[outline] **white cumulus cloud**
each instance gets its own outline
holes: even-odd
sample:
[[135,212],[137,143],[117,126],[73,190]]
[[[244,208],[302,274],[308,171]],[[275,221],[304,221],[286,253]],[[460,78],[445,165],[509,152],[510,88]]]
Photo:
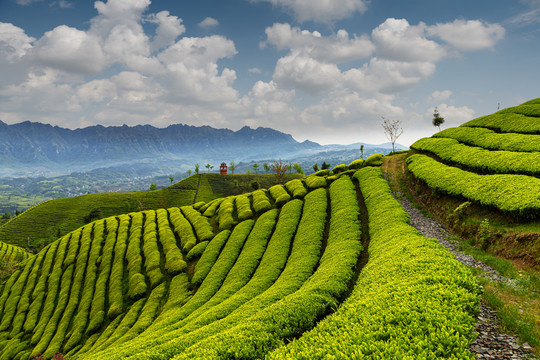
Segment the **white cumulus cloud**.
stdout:
[[411,26],[406,19],[398,19],[390,18],[373,30],[372,35],[374,41],[376,45],[377,56],[383,58],[394,60],[407,61],[429,61],[434,62],[439,60],[445,56],[445,50],[441,45],[434,41],[427,39],[425,35],[426,24],[422,23],[416,26]]
[[450,98],[450,97],[453,93],[452,91],[448,90],[444,90],[442,91],[435,91],[427,98],[428,102],[439,102],[444,101]]
[[10,62],[14,62],[22,57],[33,47],[32,43],[35,39],[26,35],[23,29],[13,25],[14,24],[0,22],[0,57],[5,59]]
[[428,27],[427,31],[430,35],[438,37],[445,42],[453,46],[458,50],[465,51],[483,50],[492,48],[499,41],[505,37],[505,30],[500,24],[492,24],[479,20],[462,20],[458,19],[450,23],[443,23]]
[[207,17],[197,25],[200,27],[206,29],[219,25],[219,21],[211,17]]
[[347,31],[343,29],[339,30],[335,35],[327,36],[323,36],[317,31],[312,32],[295,27],[291,27],[290,24],[284,24],[276,23],[271,27],[267,27],[265,31],[267,38],[266,43],[274,45],[278,50],[291,49],[300,50],[317,60],[322,61],[338,63],[360,59],[368,57],[373,53],[374,47],[368,36],[356,36],[350,37]]
[[350,17],[355,13],[364,13],[367,9],[367,0],[252,0],[253,2],[262,1],[270,2],[275,6],[280,6],[291,12],[299,22],[312,21],[322,23],[331,23],[335,21]]
[[106,65],[106,59],[102,49],[98,38],[85,32],[65,25],[61,25],[43,35],[34,48],[36,59],[43,64],[69,72],[84,73],[96,73],[102,71]]

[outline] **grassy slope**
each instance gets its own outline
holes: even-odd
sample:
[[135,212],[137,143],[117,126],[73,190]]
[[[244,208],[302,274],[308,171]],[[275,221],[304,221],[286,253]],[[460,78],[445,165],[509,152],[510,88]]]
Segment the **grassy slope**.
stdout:
[[[178,358],[261,358],[273,348],[287,343],[315,326],[317,321],[334,310],[343,299],[354,273],[360,250],[360,222],[358,185],[350,177],[354,170],[328,177],[327,188],[317,188],[304,196],[295,190],[306,185],[296,181],[283,188],[299,197],[288,201],[282,209],[267,211],[254,221],[249,219],[213,238],[198,262],[183,263],[189,250],[177,244],[186,244],[185,230],[203,241],[203,229],[208,229],[210,222],[190,206],[169,210],[149,211],[109,218],[87,225],[52,243],[21,266],[3,286],[0,307],[0,359],[29,358],[42,351],[49,359],[57,350],[67,353],[69,358],[116,359],[167,359],[177,354]],[[425,242],[407,224],[402,213],[398,220],[418,242],[418,248],[405,240],[406,245],[390,240],[404,259],[396,262],[399,274],[404,263],[410,263],[410,282],[418,282],[411,291],[402,276],[389,275],[383,282],[388,294],[393,294],[395,288],[403,285],[403,302],[415,293],[432,309],[445,309],[431,313],[430,322],[422,321],[424,314],[412,322],[402,321],[410,312],[404,311],[393,295],[374,308],[380,317],[364,316],[369,333],[358,350],[368,356],[380,344],[378,330],[389,318],[397,333],[409,334],[420,320],[429,330],[429,338],[417,333],[423,340],[418,342],[398,341],[390,348],[379,350],[405,354],[459,354],[470,358],[467,348],[470,341],[475,285],[465,278],[471,278],[439,245]],[[380,212],[369,214],[386,225],[388,201],[371,200]],[[441,254],[441,269],[431,269],[425,279],[424,265],[433,263],[433,254],[422,247],[428,247]],[[235,210],[231,212],[217,210],[213,215],[220,222],[231,216],[236,220],[239,202],[234,201]],[[198,288],[190,282],[193,266],[195,275],[202,271],[201,264],[209,265]],[[442,296],[425,297],[424,284],[440,288]],[[379,289],[382,282],[374,278],[361,285],[361,289]],[[370,235],[387,239],[385,232],[395,228],[384,225]],[[445,290],[447,285],[457,281],[464,295]],[[387,260],[370,265],[375,275],[379,265],[387,269]],[[174,220],[175,216],[185,216],[189,221],[185,227]],[[380,185],[374,184],[364,195],[367,201]],[[454,319],[442,326],[446,319],[464,318],[456,328]],[[461,275],[449,275],[448,267],[456,268]],[[381,189],[387,198],[391,197],[387,187]],[[457,306],[444,306],[449,298]],[[324,341],[335,343],[334,337],[326,337]],[[385,183],[377,169],[380,182]]]
[[[76,229],[85,224],[84,218],[89,215],[92,210],[99,209],[100,218],[136,211],[187,205],[192,203],[197,188],[198,176],[193,175],[167,188],[153,191],[125,193],[100,193],[84,195],[70,198],[50,200],[37,205],[0,227],[0,241],[29,248],[38,248]],[[266,188],[275,184],[275,178],[271,175],[231,175],[223,176],[216,174],[203,174],[201,176],[201,183],[197,201],[209,201],[216,198],[252,191],[251,183],[254,179],[259,182],[261,188]],[[286,174],[285,181],[300,176],[297,174]]]

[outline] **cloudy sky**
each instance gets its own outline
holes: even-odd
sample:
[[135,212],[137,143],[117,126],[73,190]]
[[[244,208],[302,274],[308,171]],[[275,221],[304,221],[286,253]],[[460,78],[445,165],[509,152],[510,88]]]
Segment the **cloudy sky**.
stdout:
[[0,120],[10,124],[28,120],[47,123],[73,129],[93,125],[151,124],[160,127],[176,123],[211,126],[236,130],[245,125],[269,127],[292,134],[299,142],[308,139],[322,143],[387,142],[381,126],[382,118],[402,120],[404,132],[398,142],[408,145],[417,139],[436,132],[431,123],[434,106],[446,119],[445,128],[498,110],[540,96],[540,0],[412,0],[114,0],[94,1],[56,0],[0,0]]

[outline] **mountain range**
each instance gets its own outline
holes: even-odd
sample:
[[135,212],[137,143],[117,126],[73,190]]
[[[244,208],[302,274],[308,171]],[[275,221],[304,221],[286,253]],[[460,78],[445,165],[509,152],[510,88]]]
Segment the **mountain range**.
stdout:
[[[97,168],[111,166],[150,163],[155,165],[173,162],[175,166],[191,166],[194,162],[247,161],[256,159],[304,157],[324,151],[330,151],[358,149],[359,144],[345,145],[323,145],[310,141],[298,142],[291,135],[269,128],[260,127],[255,129],[246,126],[237,131],[203,126],[199,127],[181,124],[174,124],[162,129],[149,125],[140,125],[132,127],[126,125],[106,127],[99,125],[73,130],[41,123],[27,121],[10,125],[0,121],[0,176],[58,175],[78,171],[86,171]],[[379,147],[388,148],[392,145],[384,144]]]

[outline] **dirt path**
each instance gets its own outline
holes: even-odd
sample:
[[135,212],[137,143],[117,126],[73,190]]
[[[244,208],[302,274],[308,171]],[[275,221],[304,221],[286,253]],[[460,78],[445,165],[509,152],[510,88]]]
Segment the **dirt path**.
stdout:
[[[478,334],[477,338],[470,348],[471,352],[475,353],[477,359],[537,359],[530,351],[530,346],[526,343],[520,345],[518,339],[514,336],[502,333],[494,311],[482,303],[475,330]],[[484,271],[483,276],[495,281],[508,283],[512,285],[513,281],[503,276],[491,267],[458,250],[457,246],[454,242],[448,241],[451,235],[448,231],[440,222],[433,218],[428,218],[419,210],[413,206],[405,197],[398,193],[393,194],[406,210],[411,219],[410,224],[425,236],[436,239],[452,253],[455,255],[457,260],[466,265],[480,269]],[[410,188],[404,172],[404,162],[401,160],[401,175],[410,191]],[[388,162],[385,167],[385,177],[388,177]],[[418,202],[423,206],[422,202]]]

